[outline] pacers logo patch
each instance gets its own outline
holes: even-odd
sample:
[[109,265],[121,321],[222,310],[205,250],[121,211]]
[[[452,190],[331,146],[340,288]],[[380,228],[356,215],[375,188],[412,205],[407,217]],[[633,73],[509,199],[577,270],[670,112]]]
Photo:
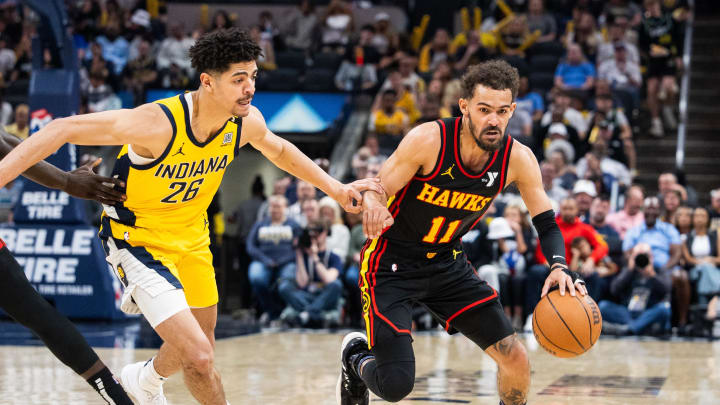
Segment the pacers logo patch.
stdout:
[[123,265],[118,264],[116,268],[118,277],[119,277],[124,286],[127,287],[128,283],[127,280],[126,275],[122,266]]
[[233,133],[232,132],[228,132],[223,135],[223,141],[221,146],[224,146],[232,143],[233,135]]

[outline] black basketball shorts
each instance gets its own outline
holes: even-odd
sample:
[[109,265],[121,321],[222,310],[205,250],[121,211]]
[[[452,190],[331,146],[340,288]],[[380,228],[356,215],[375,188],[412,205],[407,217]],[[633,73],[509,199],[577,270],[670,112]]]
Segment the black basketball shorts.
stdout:
[[381,325],[388,326],[397,335],[410,334],[412,325],[412,308],[417,304],[424,306],[450,334],[460,332],[484,349],[515,332],[504,313],[496,291],[478,276],[475,270],[469,262],[459,246],[454,249],[434,253],[411,251],[407,249],[395,247],[385,239],[380,238],[367,243],[361,254],[360,285],[363,313],[370,348],[382,342],[376,342],[377,330]]

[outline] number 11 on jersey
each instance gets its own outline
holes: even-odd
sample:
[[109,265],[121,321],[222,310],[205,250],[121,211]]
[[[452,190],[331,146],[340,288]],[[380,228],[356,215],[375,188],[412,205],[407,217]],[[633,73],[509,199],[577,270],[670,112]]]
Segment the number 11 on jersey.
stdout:
[[449,223],[446,231],[442,238],[438,242],[437,239],[438,235],[446,220],[446,218],[442,216],[437,217],[433,218],[431,227],[429,231],[422,240],[427,243],[446,243],[450,241],[461,222],[461,220],[456,220]]

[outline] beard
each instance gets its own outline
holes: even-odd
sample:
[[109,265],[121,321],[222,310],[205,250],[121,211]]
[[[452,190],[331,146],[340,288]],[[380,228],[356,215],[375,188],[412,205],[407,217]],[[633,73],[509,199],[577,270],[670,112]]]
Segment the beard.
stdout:
[[607,215],[601,214],[597,214],[591,217],[595,224],[602,224],[605,222],[606,216]]
[[[492,152],[498,150],[502,146],[502,142],[504,138],[505,133],[500,127],[496,126],[489,126],[484,128],[479,132],[472,121],[471,117],[468,115],[467,117],[468,121],[468,125],[470,132],[471,136],[475,142],[478,147],[486,151]],[[490,142],[483,140],[483,135],[491,131],[497,131],[500,135],[496,141]]]

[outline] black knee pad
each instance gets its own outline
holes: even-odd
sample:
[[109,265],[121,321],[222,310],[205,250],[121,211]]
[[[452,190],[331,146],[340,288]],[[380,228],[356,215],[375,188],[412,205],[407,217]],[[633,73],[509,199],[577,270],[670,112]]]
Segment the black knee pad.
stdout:
[[381,393],[381,397],[388,402],[397,402],[403,399],[412,392],[414,386],[415,372],[415,362],[397,362],[382,365],[377,367],[377,376]]
[[415,362],[412,344],[412,338],[406,334],[398,334],[391,330],[389,326],[383,324],[377,329],[375,345],[372,350],[375,360],[367,365],[363,371],[363,379],[374,393],[388,402],[398,402],[407,396],[413,389],[415,377]]

